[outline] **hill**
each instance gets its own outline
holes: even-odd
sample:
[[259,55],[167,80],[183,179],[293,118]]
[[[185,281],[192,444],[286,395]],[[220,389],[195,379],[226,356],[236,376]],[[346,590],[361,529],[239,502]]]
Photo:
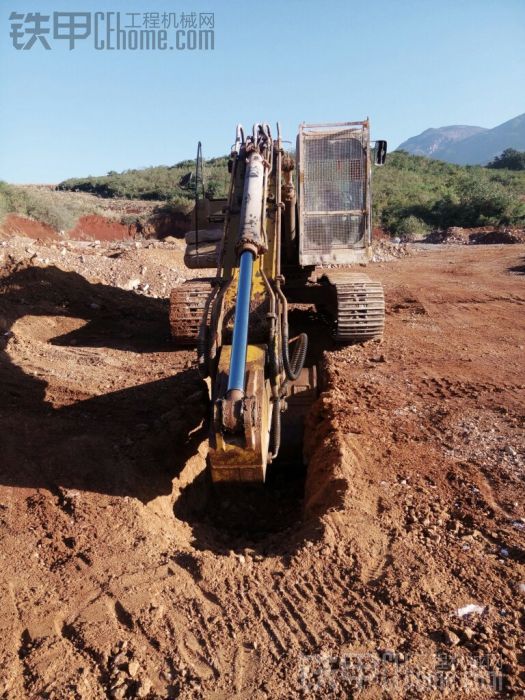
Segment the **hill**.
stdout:
[[[192,160],[185,160],[171,166],[157,166],[140,169],[130,169],[119,173],[112,171],[105,176],[90,176],[83,178],[71,178],[59,184],[57,189],[95,194],[101,197],[169,201],[173,204],[191,207],[194,199],[195,187],[194,171],[196,163]],[[211,198],[222,195],[226,192],[229,179],[227,168],[227,157],[219,157],[205,161],[205,178],[206,196]]]
[[507,148],[513,148],[521,151],[525,150],[525,113],[491,129],[485,129],[475,126],[448,126],[435,129],[428,129],[402,143],[398,149],[414,155],[422,155],[452,163],[463,165],[485,165]]
[[[399,151],[390,154],[384,167],[373,169],[373,203],[374,225],[394,235],[423,234],[433,229],[454,226],[472,227],[504,224],[525,226],[525,172],[455,165]],[[193,161],[183,161],[173,166],[160,166],[97,177],[76,178],[60,183],[56,189],[0,184],[0,218],[9,213],[16,213],[46,223],[56,230],[72,231],[80,217],[92,214],[104,216],[141,230],[154,218],[170,216],[176,223],[175,213],[186,215],[192,211],[195,185],[190,176],[194,166]],[[207,196],[226,196],[228,180],[227,157],[220,157],[207,162],[205,166]]]
[[451,144],[457,142],[474,135],[486,131],[486,129],[477,126],[457,125],[435,128],[429,128],[418,135],[410,138],[401,144],[398,150],[403,150],[413,155],[417,155],[431,157],[437,152]]
[[376,168],[373,173],[373,203],[374,223],[393,234],[422,233],[433,229],[454,226],[473,227],[504,224],[522,226],[525,222],[525,171],[492,170],[478,166],[460,166],[397,151],[391,154],[383,168]]

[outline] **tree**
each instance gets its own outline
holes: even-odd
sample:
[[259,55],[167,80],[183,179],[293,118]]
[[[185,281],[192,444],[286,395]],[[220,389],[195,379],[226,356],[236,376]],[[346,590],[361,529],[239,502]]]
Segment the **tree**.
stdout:
[[489,168],[496,169],[525,170],[525,153],[512,148],[508,148],[503,151],[501,155],[495,157],[487,166]]

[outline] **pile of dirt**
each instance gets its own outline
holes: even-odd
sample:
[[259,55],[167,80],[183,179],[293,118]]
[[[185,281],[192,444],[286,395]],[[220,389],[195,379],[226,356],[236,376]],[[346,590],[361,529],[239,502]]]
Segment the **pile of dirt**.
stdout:
[[372,262],[383,262],[405,257],[415,253],[415,249],[404,243],[396,243],[390,240],[383,239],[379,238],[372,241],[372,249],[373,253],[372,258]]
[[476,228],[471,228],[451,227],[443,231],[441,230],[434,231],[425,239],[425,243],[451,244],[460,244],[464,245],[473,244],[506,244],[525,243],[525,231],[520,229],[484,227]]
[[55,242],[50,242],[17,236],[0,242],[0,270],[14,270],[30,267],[44,269],[56,269],[68,272],[78,272],[90,282],[103,284],[127,291],[134,291],[148,297],[157,298],[167,297],[174,286],[188,278],[206,275],[206,270],[189,270],[184,266],[183,258],[185,246],[184,242],[173,238],[163,241],[147,240],[103,241],[62,240]]
[[[440,248],[370,266],[370,275],[384,281],[387,304],[386,340],[353,347],[336,347],[311,313],[309,332],[324,351],[321,369],[323,391],[309,415],[305,446],[310,462],[306,477],[300,467],[274,474],[263,492],[233,496],[212,487],[206,467],[207,392],[196,370],[194,352],[174,348],[169,340],[166,286],[183,279],[182,242],[47,243],[14,238],[0,245],[0,382],[2,387],[0,485],[0,596],[0,695],[7,698],[102,699],[109,698],[366,698],[475,700],[522,696],[525,689],[523,645],[525,618],[525,476],[523,348],[525,343],[523,278],[510,272],[523,263],[524,246],[481,246]],[[121,284],[143,267],[150,289]]]
[[450,227],[445,230],[441,230],[439,229],[431,232],[425,240],[426,243],[447,244],[469,244],[467,230],[460,227]]
[[517,229],[504,229],[478,233],[471,233],[469,237],[469,242],[475,244],[508,244],[525,243],[525,231]]

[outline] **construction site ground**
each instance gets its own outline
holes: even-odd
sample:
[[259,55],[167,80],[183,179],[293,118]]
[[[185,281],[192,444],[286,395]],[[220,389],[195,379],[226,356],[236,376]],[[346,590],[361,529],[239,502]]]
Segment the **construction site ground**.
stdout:
[[309,417],[304,445],[310,462],[306,474],[300,462],[271,472],[267,487],[242,493],[218,492],[210,484],[206,469],[206,388],[197,375],[193,351],[174,348],[169,337],[167,297],[171,286],[190,276],[182,266],[182,245],[37,241],[14,237],[0,243],[0,597],[0,696],[6,699],[203,698],[207,700],[281,698],[481,698],[522,697],[525,691],[525,482],[524,449],[525,245],[423,246],[412,255],[370,265],[366,272],[383,283],[388,307],[384,342],[337,348],[311,311],[296,310],[293,322],[304,324],[318,345],[322,392]]

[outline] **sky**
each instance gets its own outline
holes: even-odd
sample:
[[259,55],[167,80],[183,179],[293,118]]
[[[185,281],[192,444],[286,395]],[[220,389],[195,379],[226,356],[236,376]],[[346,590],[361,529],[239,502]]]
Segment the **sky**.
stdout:
[[[201,139],[205,158],[229,153],[238,121],[250,130],[253,122],[280,122],[283,137],[294,141],[299,122],[353,121],[370,116],[372,138],[387,138],[390,149],[427,128],[464,123],[491,128],[525,111],[525,0],[242,0],[68,0],[67,4],[42,0],[0,0],[0,179],[16,183],[56,183],[68,177],[92,175],[175,162],[195,157],[197,142]],[[93,34],[77,41],[71,51],[69,40],[53,37],[53,12],[90,13],[93,28],[95,13],[121,12],[121,25],[154,21],[156,13],[169,15],[168,45],[176,44],[173,13],[180,29],[183,18],[213,13],[215,50],[95,50]],[[13,41],[27,47],[31,34],[11,39],[11,12],[23,15],[21,32],[30,27],[28,12],[49,16],[48,51],[38,37],[27,49],[15,49]],[[105,15],[99,15],[99,43],[105,39]],[[186,35],[180,35],[179,44],[192,40]]]

